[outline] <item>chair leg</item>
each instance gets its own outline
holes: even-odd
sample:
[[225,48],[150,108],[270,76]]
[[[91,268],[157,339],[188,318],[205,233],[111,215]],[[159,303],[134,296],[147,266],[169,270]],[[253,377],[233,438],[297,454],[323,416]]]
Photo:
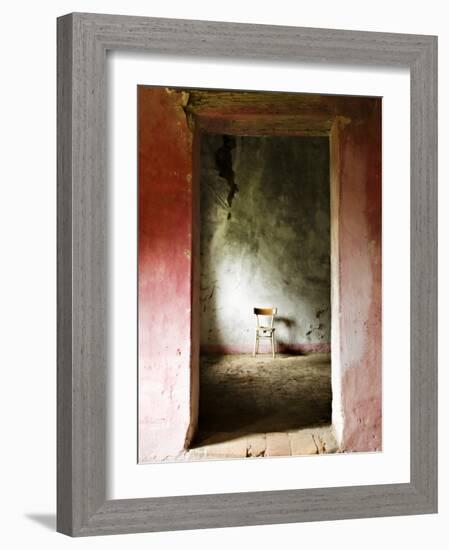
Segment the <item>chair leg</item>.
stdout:
[[257,334],[255,337],[254,347],[253,354],[254,358],[256,355],[256,347],[258,347],[257,344],[258,343]]
[[271,339],[272,343],[272,357],[275,358],[275,337],[273,332]]

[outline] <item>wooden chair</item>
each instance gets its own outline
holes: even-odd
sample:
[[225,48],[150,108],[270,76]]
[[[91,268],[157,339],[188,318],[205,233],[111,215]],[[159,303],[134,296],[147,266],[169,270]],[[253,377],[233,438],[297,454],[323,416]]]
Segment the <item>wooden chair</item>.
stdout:
[[[254,314],[256,315],[256,319],[255,340],[253,356],[257,355],[259,348],[259,340],[262,338],[271,339],[272,356],[274,359],[275,355],[275,329],[273,326],[274,322],[274,318],[277,313],[277,308],[254,308]],[[268,324],[260,324],[259,320],[259,316],[263,317],[268,318]]]

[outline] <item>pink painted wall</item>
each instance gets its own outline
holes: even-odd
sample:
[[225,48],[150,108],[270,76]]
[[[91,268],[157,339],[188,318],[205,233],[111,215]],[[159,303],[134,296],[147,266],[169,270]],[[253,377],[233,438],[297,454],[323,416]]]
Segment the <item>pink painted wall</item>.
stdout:
[[191,418],[191,299],[192,289],[191,266],[192,238],[192,135],[188,128],[183,108],[183,94],[160,88],[140,87],[138,88],[139,136],[138,166],[139,170],[139,214],[138,287],[139,311],[139,462],[146,462],[176,455],[183,449],[188,436]]
[[342,448],[346,451],[373,451],[381,449],[382,443],[381,364],[381,99],[372,99],[369,110],[364,116],[345,125],[339,130],[340,178],[339,213],[340,339],[341,398],[343,418]]

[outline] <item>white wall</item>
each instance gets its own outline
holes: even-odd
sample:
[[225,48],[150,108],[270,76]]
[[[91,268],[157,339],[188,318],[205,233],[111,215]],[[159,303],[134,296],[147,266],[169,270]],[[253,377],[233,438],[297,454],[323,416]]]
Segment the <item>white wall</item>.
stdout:
[[[247,547],[270,548],[284,544],[351,549],[389,547],[399,539],[402,546],[413,550],[435,545],[446,537],[446,524],[449,519],[448,472],[444,466],[449,450],[445,429],[449,419],[448,399],[440,399],[441,452],[440,485],[440,515],[434,516],[374,519],[294,525],[285,525],[193,532],[150,534],[72,540],[54,533],[55,493],[55,128],[55,16],[72,11],[82,11],[280,24],[415,33],[440,34],[440,98],[449,95],[449,35],[444,3],[439,1],[395,3],[379,0],[371,5],[355,1],[308,3],[293,3],[287,0],[254,4],[233,0],[222,3],[186,2],[171,0],[159,3],[136,1],[59,0],[42,3],[16,1],[3,5],[1,44],[1,149],[4,154],[0,165],[2,190],[0,225],[2,258],[0,307],[1,315],[2,378],[0,408],[2,423],[2,496],[1,500],[2,542],[7,549],[31,545],[41,548],[121,548],[125,543],[135,548],[168,548],[177,544],[186,549]],[[441,216],[441,281],[449,278],[446,236],[449,232],[449,216]],[[449,306],[447,285],[441,284],[441,334],[447,334],[449,327],[444,308]],[[449,371],[443,367],[440,371],[440,386],[443,397],[448,389]],[[441,126],[448,122],[448,103],[440,101]],[[449,148],[448,133],[440,133],[441,158]],[[449,169],[443,161],[440,170],[440,182],[449,181]],[[441,209],[447,204],[449,190],[443,184],[440,196]]]

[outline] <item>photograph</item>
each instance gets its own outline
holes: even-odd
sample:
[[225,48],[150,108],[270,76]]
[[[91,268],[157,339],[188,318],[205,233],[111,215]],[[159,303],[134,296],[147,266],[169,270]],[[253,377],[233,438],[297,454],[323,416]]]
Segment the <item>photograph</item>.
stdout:
[[447,537],[449,486],[444,464],[449,452],[449,408],[444,389],[449,379],[438,337],[449,329],[447,280],[449,219],[443,208],[449,197],[448,133],[449,43],[445,3],[434,1],[402,4],[379,0],[370,7],[355,0],[312,2],[204,2],[121,0],[6,2],[2,15],[2,188],[2,346],[5,378],[2,397],[2,537],[4,548],[59,550],[172,550],[272,550],[281,544],[338,550],[388,550],[397,539],[406,550],[438,549]]
[[187,18],[73,12],[57,19],[57,531],[70,537],[238,527],[436,513],[438,508],[437,431],[437,35],[407,32],[405,23],[388,33],[366,25],[357,29],[309,25],[303,20],[254,22],[195,19],[189,4]]
[[382,451],[382,370],[381,353],[382,264],[381,233],[382,207],[382,97],[260,91],[176,88],[137,85],[138,170],[138,463],[279,457]]

